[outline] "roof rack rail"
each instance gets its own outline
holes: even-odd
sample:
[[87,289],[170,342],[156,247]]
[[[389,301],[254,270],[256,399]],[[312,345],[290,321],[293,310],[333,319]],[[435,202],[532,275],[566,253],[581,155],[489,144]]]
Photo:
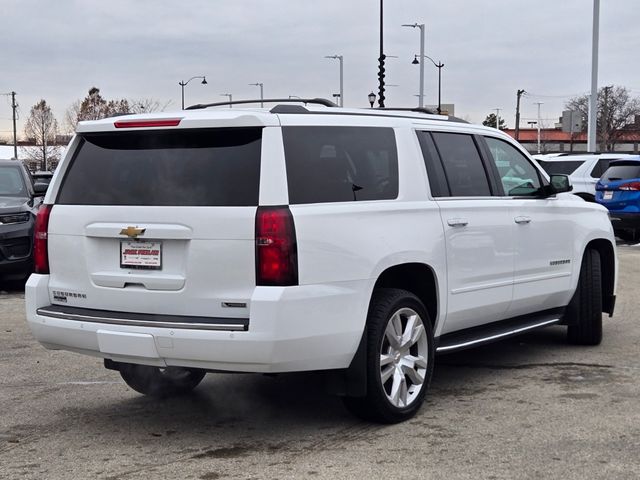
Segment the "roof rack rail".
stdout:
[[427,108],[423,107],[402,107],[398,108],[390,107],[377,107],[374,109],[379,110],[387,110],[404,111],[408,111],[428,114],[439,115],[437,112]]
[[430,109],[423,107],[412,107],[408,108],[404,107],[397,108],[391,107],[377,107],[373,110],[401,111],[420,113],[432,115],[436,115],[442,117],[447,117],[446,120],[447,121],[459,123],[470,123],[470,122],[454,116],[440,114]]
[[266,103],[295,103],[314,104],[322,105],[328,107],[337,107],[338,105],[328,99],[320,98],[299,98],[291,99],[263,99],[241,100],[203,104],[197,104],[189,106],[184,110],[189,110],[202,109],[210,107],[223,106],[227,106],[239,104]]

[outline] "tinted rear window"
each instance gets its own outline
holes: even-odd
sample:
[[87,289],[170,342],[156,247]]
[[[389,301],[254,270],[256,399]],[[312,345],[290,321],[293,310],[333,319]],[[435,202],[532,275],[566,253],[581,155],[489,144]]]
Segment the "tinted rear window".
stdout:
[[491,192],[483,163],[472,136],[465,134],[441,133],[435,131],[432,135],[443,164],[448,185],[452,196],[490,196]]
[[640,163],[633,165],[617,165],[609,167],[605,173],[602,178],[605,181],[609,181],[624,180],[631,179],[640,178]]
[[162,131],[151,131],[83,134],[80,146],[73,159],[62,185],[58,200],[59,204],[88,205],[146,205],[169,206],[254,206],[258,204],[262,128],[232,128]]
[[390,128],[362,127],[335,127],[298,126],[283,128],[289,198],[290,204],[296,204],[393,199],[398,196],[398,166],[396,145],[394,131]]
[[579,161],[550,161],[538,160],[538,162],[543,169],[550,175],[557,174],[569,175],[573,173],[583,162]]

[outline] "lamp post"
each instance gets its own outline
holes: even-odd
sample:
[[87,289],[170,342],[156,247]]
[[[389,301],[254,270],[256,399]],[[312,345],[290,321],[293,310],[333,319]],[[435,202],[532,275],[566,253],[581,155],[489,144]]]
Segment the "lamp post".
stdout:
[[494,110],[496,111],[496,129],[500,130],[499,124],[500,118],[500,111],[503,109],[499,108],[495,108]]
[[343,98],[343,56],[341,55],[333,55],[331,56],[325,56],[325,58],[334,59],[338,59],[339,61],[339,65],[340,71],[339,69],[340,79],[340,88],[339,99],[340,99],[339,103],[340,107],[344,107]]
[[248,85],[253,86],[259,86],[260,88],[260,92],[261,108],[264,107],[263,98],[264,100],[263,91],[263,83],[253,83]]
[[[414,24],[402,24],[403,27],[420,28],[420,57],[422,58],[426,55],[424,54],[425,46],[425,25],[416,23]],[[419,61],[420,65],[419,102],[419,106],[421,109],[424,105],[424,63]]]
[[370,105],[372,109],[376,99],[376,95],[372,90],[369,95],[368,93],[368,100],[370,104]]
[[[428,58],[437,69],[438,67],[438,106],[437,108],[438,114],[441,114],[441,71],[444,66],[444,64],[440,61],[437,63],[430,57],[427,55],[423,55],[423,58]],[[418,59],[418,55],[414,55],[414,60],[410,63],[415,64],[422,63]]]
[[231,102],[233,101],[232,98],[232,94],[228,93],[223,93],[225,94],[220,94],[220,96],[224,96],[228,97],[230,103],[229,108],[232,108]]
[[593,0],[593,16],[592,39],[592,52],[591,75],[591,94],[589,99],[588,120],[588,132],[587,136],[588,142],[587,148],[589,152],[597,152],[597,147],[596,143],[597,135],[597,113],[598,59],[599,29],[599,22],[600,0]]
[[182,108],[183,111],[184,109],[184,87],[192,80],[201,78],[202,80],[201,84],[205,85],[208,83],[205,76],[195,76],[186,81],[180,81],[179,84],[181,87]]

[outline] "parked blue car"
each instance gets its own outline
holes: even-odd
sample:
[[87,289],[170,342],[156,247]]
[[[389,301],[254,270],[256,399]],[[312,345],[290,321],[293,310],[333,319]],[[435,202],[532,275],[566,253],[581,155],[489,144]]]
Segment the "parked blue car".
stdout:
[[610,212],[610,216],[616,236],[627,241],[640,241],[640,157],[631,161],[631,159],[612,161],[609,166],[596,185],[596,201],[606,207]]

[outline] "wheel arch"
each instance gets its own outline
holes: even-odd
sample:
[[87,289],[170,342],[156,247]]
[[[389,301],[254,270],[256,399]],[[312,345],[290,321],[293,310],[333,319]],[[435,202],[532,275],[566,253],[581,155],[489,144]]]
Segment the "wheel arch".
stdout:
[[417,296],[422,302],[427,310],[434,332],[438,321],[439,308],[438,295],[438,286],[437,277],[432,267],[423,263],[412,262],[410,263],[399,264],[388,267],[380,274],[375,282],[374,289],[379,288],[396,288],[406,290]]
[[603,312],[608,313],[610,317],[614,312],[615,300],[616,263],[615,251],[610,241],[605,239],[596,239],[589,242],[585,248],[585,252],[591,248],[599,252],[601,263],[602,291],[602,304]]

